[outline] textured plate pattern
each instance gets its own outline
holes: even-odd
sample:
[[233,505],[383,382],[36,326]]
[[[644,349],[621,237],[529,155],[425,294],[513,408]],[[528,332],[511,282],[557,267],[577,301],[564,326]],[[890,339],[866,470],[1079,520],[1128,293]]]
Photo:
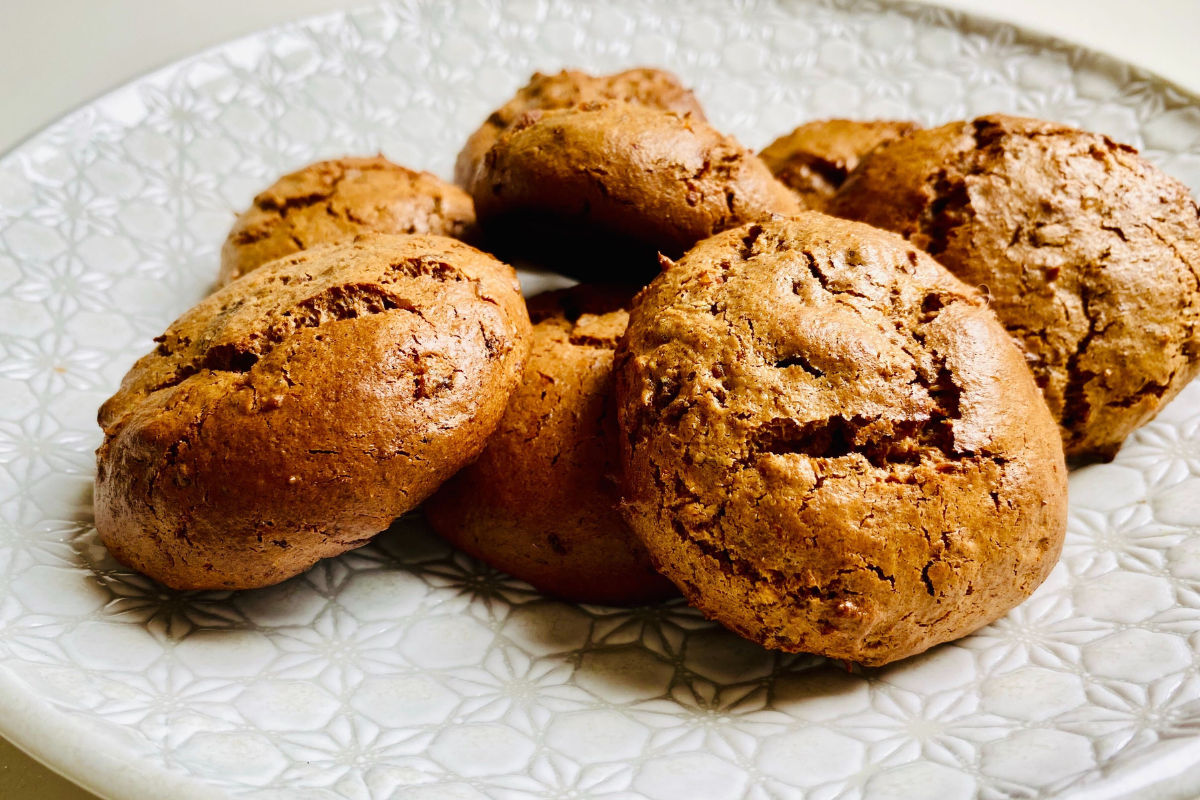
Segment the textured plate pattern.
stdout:
[[574,64],[603,71],[637,63],[665,64],[693,82],[715,123],[757,147],[805,118],[830,114],[913,117],[929,123],[1000,109],[1066,120],[1131,141],[1194,188],[1200,185],[1200,107],[1195,99],[1105,58],[943,12],[857,2],[617,0],[603,4],[551,0],[439,2],[418,0],[283,28],[225,46],[162,71],[79,110],[0,161],[0,700],[0,730],[104,792],[128,798],[222,792],[257,798],[469,798],[473,797],[834,798],[1108,796],[1175,773],[1196,761],[1200,743],[1200,384],[1127,443],[1116,462],[1073,475],[1070,532],[1063,562],[1032,600],[975,636],[891,668],[850,675],[819,659],[779,656],[745,643],[678,605],[627,611],[556,604],[452,551],[410,518],[375,543],[274,589],[238,594],[174,594],[118,567],[97,543],[90,516],[96,407],[151,338],[208,288],[231,215],[275,174],[322,156],[381,151],[400,162],[448,173],[457,145],[484,115],[535,69]]

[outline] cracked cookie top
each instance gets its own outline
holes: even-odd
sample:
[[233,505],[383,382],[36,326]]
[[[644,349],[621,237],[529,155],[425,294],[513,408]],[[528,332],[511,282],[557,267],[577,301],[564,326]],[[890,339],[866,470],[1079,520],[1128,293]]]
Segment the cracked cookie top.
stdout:
[[156,349],[139,360],[98,414],[106,438],[99,450],[95,500],[97,530],[117,560],[176,588],[245,588],[272,584],[305,570],[317,560],[359,546],[417,504],[481,450],[520,379],[528,349],[529,322],[512,268],[460,242],[441,236],[392,236],[375,234],[345,244],[319,246],[273,262],[201,301],[158,336]]
[[1110,459],[1130,432],[1151,419],[1200,369],[1200,212],[1184,186],[1142,160],[1134,149],[1101,136],[1049,122],[996,115],[919,132],[877,148],[846,182],[828,210],[903,234],[967,283],[985,287],[995,312],[1021,347],[1055,417],[1069,457]]
[[[590,275],[599,281],[624,282],[643,277],[642,269],[653,268],[656,251],[676,256],[699,240],[721,230],[775,214],[786,215],[801,210],[795,196],[773,177],[756,154],[693,116],[619,103],[584,106],[566,110],[529,112],[505,132],[489,152],[471,187],[480,223],[497,252],[539,255],[546,250],[568,269],[577,272],[578,261],[600,254],[602,273]],[[570,262],[563,259],[562,252],[572,253]]]
[[794,191],[805,207],[814,210],[821,210],[865,155],[879,145],[917,130],[920,126],[913,122],[883,120],[865,121],[842,119],[826,119],[806,123],[774,141],[760,152],[760,157],[778,179]]
[[573,601],[621,605],[644,603],[671,595],[674,587],[652,568],[647,552],[619,516],[615,479],[617,450],[612,368],[613,353],[628,321],[628,307],[636,289],[609,285],[586,284],[538,295],[527,303],[533,324],[530,356],[522,384],[514,393],[500,423],[480,457],[449,480],[423,507],[430,524],[456,546],[552,595]]
[[257,196],[249,209],[239,215],[223,246],[218,284],[222,286],[268,262],[316,245],[346,241],[365,233],[408,234],[438,234],[471,241],[475,222],[473,203],[467,193],[427,172],[419,172],[397,165],[382,157],[336,159],[316,163],[284,176]]
[[624,102],[681,113],[689,113],[696,119],[704,120],[703,110],[691,91],[684,87],[673,73],[653,68],[636,68],[608,75],[594,76],[578,70],[563,70],[555,74],[534,73],[527,84],[517,91],[513,98],[491,114],[469,138],[456,160],[454,180],[461,186],[469,188],[475,171],[486,153],[504,131],[516,122],[525,112],[537,109],[563,109],[582,104],[613,101]]
[[745,226],[704,240],[661,274],[637,297],[616,365],[625,518],[646,544],[657,566],[704,612],[766,647],[822,654],[869,664],[886,663],[960,636],[998,617],[1025,598],[1044,578],[1057,559],[1065,529],[1066,472],[1055,426],[1018,351],[981,298],[897,235],[810,211],[793,218]]

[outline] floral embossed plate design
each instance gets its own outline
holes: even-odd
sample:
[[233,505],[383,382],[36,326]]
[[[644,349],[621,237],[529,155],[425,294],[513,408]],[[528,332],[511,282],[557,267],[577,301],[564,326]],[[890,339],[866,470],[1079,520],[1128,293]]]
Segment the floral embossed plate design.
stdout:
[[412,514],[372,544],[275,588],[241,593],[175,594],[119,567],[98,543],[90,519],[96,408],[155,334],[208,290],[231,216],[276,175],[321,157],[381,151],[400,163],[448,174],[459,142],[534,70],[573,65],[601,72],[638,64],[665,65],[693,85],[715,124],[757,147],[805,119],[829,115],[914,118],[928,124],[996,110],[1069,121],[1134,144],[1169,172],[1200,189],[1200,104],[1152,76],[1090,52],[949,12],[862,0],[613,0],[604,4],[573,0],[406,0],[266,31],[170,66],[81,108],[0,159],[0,734],[107,798],[404,799],[409,798],[897,798],[1119,798],[1153,785],[1192,795],[1200,786],[1200,576],[1200,381],[1127,442],[1116,461],[1072,474],[1070,531],[1061,564],[1034,597],[999,622],[955,644],[885,669],[850,674],[821,659],[773,654],[738,639],[678,603],[631,610],[556,603],[446,547]]

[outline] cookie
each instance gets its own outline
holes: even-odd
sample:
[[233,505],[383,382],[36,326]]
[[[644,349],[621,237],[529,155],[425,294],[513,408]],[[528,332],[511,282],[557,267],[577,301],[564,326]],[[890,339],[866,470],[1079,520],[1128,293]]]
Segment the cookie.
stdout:
[[360,546],[422,500],[482,450],[520,379],[528,348],[529,323],[513,269],[485,254],[447,237],[372,235],[348,243],[315,247],[263,267],[201,301],[167,328],[154,351],[139,360],[98,414],[105,436],[97,457],[95,523],[103,542],[118,561],[176,589],[238,589],[271,585],[304,571],[317,561]]
[[617,510],[618,495],[613,476],[616,469],[616,425],[612,391],[612,359],[617,340],[624,331],[633,289],[587,285],[540,295],[528,303],[533,326],[531,350],[523,384],[514,393],[498,427],[479,459],[452,478],[423,507],[433,528],[459,548],[547,593],[569,601],[632,606],[675,594],[673,585],[654,570],[644,547],[623,522]]
[[615,364],[625,518],[649,549],[654,563],[704,613],[767,648],[814,653],[870,665],[884,664],[967,634],[1004,614],[1040,585],[1058,558],[1066,527],[1066,470],[1056,427],[1018,350],[980,296],[896,235],[810,211],[794,218],[745,226],[700,242],[637,297]]
[[781,136],[760,152],[760,157],[776,177],[795,192],[803,205],[809,209],[822,210],[863,156],[881,144],[911,133],[921,127],[912,122],[883,120],[863,121],[840,119],[828,119],[805,123],[788,134]]
[[685,115],[627,104],[608,104],[556,111],[530,112],[508,129],[488,152],[472,186],[478,218],[489,245],[501,254],[552,260],[570,273],[612,282],[643,282],[657,252],[676,256],[701,239],[718,231],[775,214],[786,215],[801,210],[795,196],[772,176],[755,154],[700,120]]
[[399,166],[382,157],[365,158],[346,158],[319,162],[284,176],[254,199],[253,206],[238,217],[223,246],[218,284],[223,286],[266,263],[313,246],[350,240],[363,233],[412,234],[435,234],[473,241],[475,222],[472,200],[465,192],[427,172],[418,172]]
[[697,119],[704,120],[703,110],[691,91],[684,87],[675,75],[660,69],[636,68],[609,75],[595,76],[576,70],[564,70],[552,75],[537,73],[506,103],[491,114],[469,138],[457,158],[455,168],[455,182],[464,187],[469,187],[476,169],[501,134],[528,111],[539,109],[562,109],[581,104],[611,101],[628,102],[653,108],[690,114]]
[[1101,136],[1054,123],[996,115],[915,133],[874,150],[841,188],[829,211],[898,232],[932,255],[968,284],[986,286],[995,312],[1021,346],[1060,428],[1067,455],[1081,459],[1111,459],[1129,433],[1152,418],[1200,369],[1200,214],[1185,187],[1142,160],[1134,149]]

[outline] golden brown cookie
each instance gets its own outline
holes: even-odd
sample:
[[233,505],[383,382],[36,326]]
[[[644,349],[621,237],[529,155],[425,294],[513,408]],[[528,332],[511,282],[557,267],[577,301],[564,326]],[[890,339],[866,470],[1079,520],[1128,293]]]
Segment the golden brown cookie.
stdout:
[[[786,215],[801,210],[795,196],[773,177],[756,155],[702,121],[686,115],[621,103],[554,111],[531,111],[505,132],[487,154],[472,186],[477,214],[490,247],[503,254],[556,259],[568,272],[589,274],[592,260],[603,271],[595,278],[612,282],[638,282],[658,251],[677,256],[697,241],[721,230],[775,214]],[[569,252],[573,259],[564,263],[562,252]]]
[[884,120],[864,121],[841,119],[828,119],[805,123],[788,134],[781,136],[760,152],[760,157],[777,178],[792,189],[807,208],[821,211],[862,157],[879,145],[917,130],[920,126],[913,122]]
[[492,113],[470,137],[455,162],[455,182],[464,187],[469,187],[476,169],[487,152],[503,132],[527,111],[568,108],[581,104],[611,101],[628,102],[653,108],[690,114],[701,121],[705,118],[701,107],[692,92],[683,86],[675,75],[663,70],[650,68],[636,68],[613,74],[595,76],[576,70],[564,70],[552,75],[537,72],[508,102]]
[[157,340],[158,348],[138,361],[98,414],[106,438],[98,451],[94,524],[115,559],[176,589],[247,588],[273,584],[304,571],[317,561],[361,545],[432,493],[441,483],[480,452],[520,379],[528,348],[529,323],[513,270],[485,254],[447,237],[370,235],[347,244],[319,246],[274,262],[206,298],[173,323]]
[[539,295],[528,303],[533,326],[531,350],[523,384],[516,390],[500,423],[479,459],[452,478],[423,507],[431,526],[460,549],[530,583],[543,592],[571,601],[621,605],[645,603],[675,594],[673,585],[654,570],[643,545],[626,526],[617,511],[618,496],[614,480],[617,446],[612,380],[612,353],[626,325],[633,289],[588,285]]
[[1099,135],[1048,122],[996,115],[919,132],[880,147],[863,162],[830,205],[830,212],[902,233],[969,284],[985,286],[997,315],[1020,344],[1059,426],[1068,456],[1110,459],[1128,434],[1152,418],[1200,369],[1200,213],[1185,187],[1139,158],[1135,150]]
[[475,222],[472,200],[465,192],[429,173],[410,170],[381,157],[345,158],[315,163],[283,177],[256,197],[251,208],[239,215],[223,247],[218,283],[221,287],[264,264],[315,245],[346,241],[365,233],[410,234],[435,234],[473,241]]
[[626,517],[659,568],[703,612],[766,647],[881,665],[966,634],[1004,614],[1041,584],[1058,557],[1066,529],[1066,471],[1057,431],[1021,355],[982,299],[901,237],[810,211],[795,218],[745,226],[701,242],[638,295],[615,364]]

